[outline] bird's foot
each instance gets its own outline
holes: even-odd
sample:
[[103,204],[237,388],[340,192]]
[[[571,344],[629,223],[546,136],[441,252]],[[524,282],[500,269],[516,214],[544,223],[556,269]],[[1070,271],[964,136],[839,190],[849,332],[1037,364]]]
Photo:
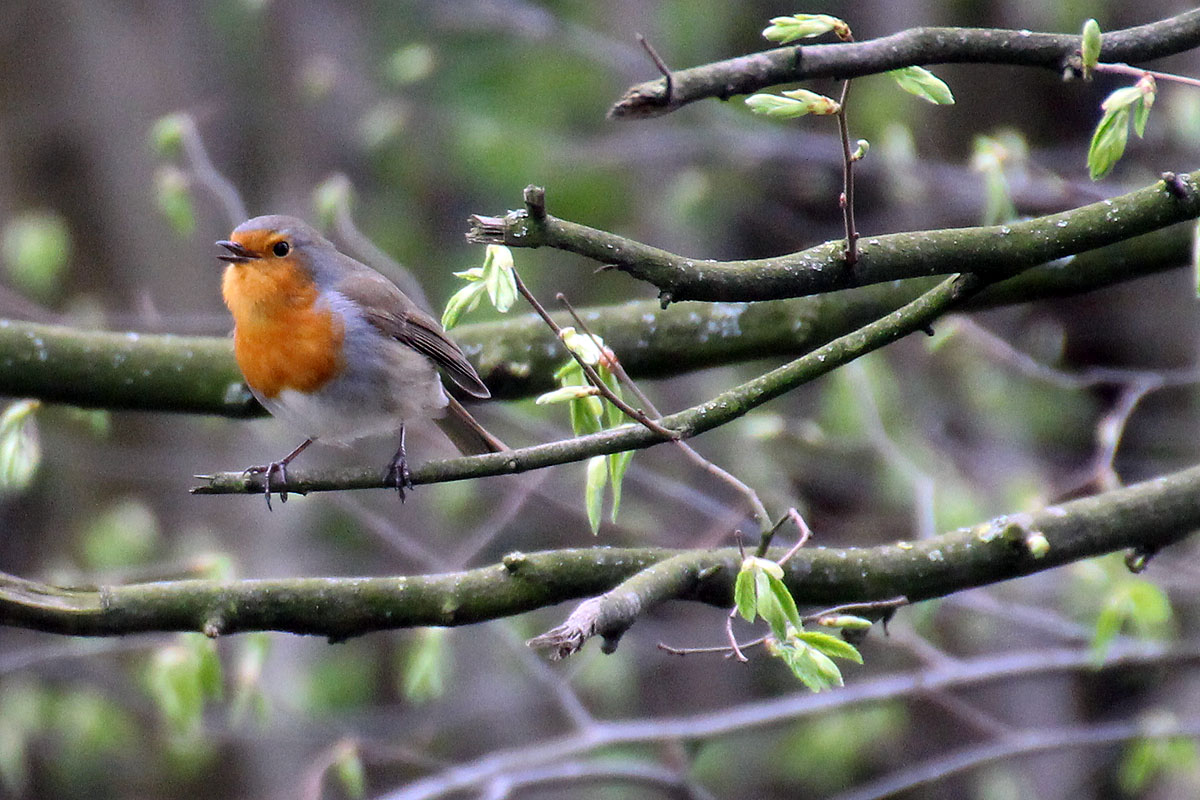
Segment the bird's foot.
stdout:
[[414,485],[406,459],[401,453],[390,463],[384,477],[385,485],[396,489],[402,503],[405,499],[405,491],[413,489]]
[[[277,475],[285,488],[287,484],[287,460],[280,460],[264,465],[252,466],[245,469],[242,474],[247,476],[254,475],[263,475],[264,481],[264,492],[268,509],[272,511],[271,500],[272,491],[271,486],[273,476]],[[288,490],[284,489],[279,492],[280,502],[286,502],[288,497]]]

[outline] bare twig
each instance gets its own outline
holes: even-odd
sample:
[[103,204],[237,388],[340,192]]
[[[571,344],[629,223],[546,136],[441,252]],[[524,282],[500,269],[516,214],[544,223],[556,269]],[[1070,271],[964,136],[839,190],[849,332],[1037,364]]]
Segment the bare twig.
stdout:
[[890,611],[908,605],[908,599],[901,596],[878,601],[847,603],[827,608],[820,611],[801,617],[803,622],[815,622],[825,617],[842,614],[852,614],[861,612],[880,611]]
[[246,220],[248,216],[244,201],[233,183],[216,169],[208,155],[194,119],[188,114],[180,114],[183,147],[193,171],[200,182],[218,201],[223,207],[231,228]]
[[1092,69],[1096,72],[1127,75],[1135,77],[1141,77],[1147,75],[1151,76],[1158,80],[1172,82],[1200,88],[1200,79],[1191,78],[1175,74],[1135,67],[1122,63],[1102,63],[1095,64]]
[[670,70],[654,48],[642,34],[638,33],[636,39],[650,57],[652,61],[663,76],[665,83],[666,104],[670,106],[672,102],[673,92],[674,88],[672,75]]
[[739,661],[745,663],[749,660],[742,651],[733,632],[733,622],[736,618],[738,614],[738,610],[735,605],[729,612],[726,619],[725,626],[726,635],[729,642],[729,647],[734,658]]
[[790,508],[783,519],[793,522],[799,530],[799,537],[797,541],[777,562],[780,566],[785,565],[804,545],[812,535],[809,527],[798,511],[794,508]]
[[431,306],[423,289],[411,271],[379,247],[355,225],[351,212],[352,186],[348,177],[341,173],[328,178],[325,184],[333,188],[335,198],[333,223],[339,238],[353,251],[356,256],[384,274],[401,288],[404,293],[426,311],[431,311]]
[[858,234],[855,223],[853,165],[854,161],[849,134],[847,103],[851,82],[848,78],[843,82],[837,117],[843,157],[843,190],[839,204],[842,210],[846,236],[845,255],[846,267],[853,268],[858,258],[857,240]]
[[[667,653],[683,656],[698,654],[724,654],[729,657],[734,653],[729,645],[706,647],[680,648],[670,646],[660,642],[657,647]],[[743,643],[739,643],[738,647],[741,651],[764,644],[769,637],[765,636]]]

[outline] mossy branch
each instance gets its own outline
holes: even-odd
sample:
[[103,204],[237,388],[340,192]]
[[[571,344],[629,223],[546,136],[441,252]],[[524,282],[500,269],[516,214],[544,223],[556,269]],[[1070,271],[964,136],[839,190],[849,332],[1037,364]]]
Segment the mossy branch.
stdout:
[[[202,631],[213,636],[256,629],[320,635],[339,640],[377,630],[428,625],[462,625],[503,617],[580,597],[601,595],[590,605],[606,622],[578,640],[580,646],[594,631],[604,633],[612,641],[637,618],[667,598],[683,599],[729,607],[740,555],[736,548],[689,551],[648,548],[591,548],[508,555],[500,564],[454,573],[410,577],[322,578],[229,581],[196,580],[99,587],[59,587],[0,574],[0,624],[74,635],[106,636],[155,631]],[[1200,529],[1200,466],[1031,514],[1012,515],[922,541],[863,548],[816,548],[799,550],[786,564],[786,582],[800,604],[819,606],[880,600],[902,595],[916,601],[1014,578],[1126,548],[1150,555]],[[1037,533],[1049,544],[1044,551],[1028,546],[1029,535]],[[768,556],[776,559],[784,553],[779,547]]]
[[[0,394],[95,408],[185,412],[241,418],[264,414],[240,379],[228,338],[95,331],[13,320],[0,320]],[[816,296],[769,303],[678,305],[662,311],[656,302],[642,301],[579,310],[587,322],[621,357],[623,366],[635,378],[671,376],[702,368],[767,357],[793,357],[810,351],[898,308],[934,286],[931,278],[895,284],[880,284],[827,296]],[[1191,227],[1179,225],[1078,256],[1069,263],[1048,263],[990,287],[966,302],[966,308],[980,308],[1085,292],[1189,263]],[[552,374],[566,356],[545,325],[531,314],[509,320],[461,326],[454,332],[498,399],[525,397],[553,387]]]
[[[669,86],[665,77],[633,86],[610,108],[609,117],[620,119],[645,118],[663,115],[690,103],[709,98],[727,99],[734,95],[751,93],[774,85],[823,78],[847,79],[915,65],[924,66],[946,63],[1003,64],[1053,70],[1072,77],[1081,76],[1080,36],[999,29],[922,27],[871,40],[843,43],[788,46],[671,72]],[[1142,63],[1200,46],[1200,11],[1193,10],[1157,22],[1103,34],[1100,58],[1108,62]]]
[[859,241],[857,261],[848,266],[842,241],[827,242],[793,254],[773,258],[719,262],[689,258],[547,214],[541,190],[530,186],[525,193],[526,207],[501,217],[472,216],[468,239],[475,242],[534,248],[545,246],[579,254],[656,286],[663,304],[685,300],[736,302],[772,300],[810,295],[896,280],[952,274],[967,267],[990,282],[1008,278],[1034,266],[1125,240],[1200,216],[1200,171],[1165,179],[1140,190],[1059,213],[1004,225],[923,231],[864,237]]

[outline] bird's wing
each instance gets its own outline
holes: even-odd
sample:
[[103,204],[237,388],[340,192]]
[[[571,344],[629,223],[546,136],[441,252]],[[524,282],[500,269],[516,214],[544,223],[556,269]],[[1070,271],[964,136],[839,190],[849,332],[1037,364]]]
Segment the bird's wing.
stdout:
[[490,397],[490,392],[457,344],[447,337],[439,323],[421,310],[391,282],[374,271],[360,271],[356,270],[337,283],[337,291],[361,307],[367,320],[384,334],[431,358],[458,386],[471,395],[481,398]]

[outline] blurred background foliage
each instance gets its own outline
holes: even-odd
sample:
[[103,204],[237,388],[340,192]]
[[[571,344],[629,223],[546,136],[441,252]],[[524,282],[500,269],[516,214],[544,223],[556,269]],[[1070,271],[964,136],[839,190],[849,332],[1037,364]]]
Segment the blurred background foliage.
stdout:
[[[551,213],[699,258],[751,258],[788,252],[839,236],[840,152],[832,119],[777,123],[753,116],[740,101],[699,103],[655,121],[612,123],[604,112],[626,86],[656,76],[634,35],[641,32],[676,69],[766,48],[759,34],[769,17],[801,11],[842,15],[860,40],[919,25],[997,26],[1075,33],[1090,15],[1107,31],[1179,13],[1184,3],[863,0],[855,3],[692,0],[381,2],[218,0],[190,3],[8,0],[0,11],[0,316],[120,330],[226,334],[214,245],[235,224],[167,142],[154,143],[155,123],[175,111],[190,114],[215,166],[235,183],[251,213],[290,213],[317,220],[312,194],[333,173],[349,176],[355,222],[380,247],[413,270],[438,308],[453,290],[451,274],[483,260],[463,238],[466,216],[517,207],[525,184],[545,185]],[[546,738],[569,728],[555,691],[571,691],[598,717],[692,714],[800,689],[777,662],[668,657],[654,646],[720,644],[721,611],[670,606],[639,623],[613,657],[591,648],[565,665],[543,666],[520,643],[561,619],[563,608],[461,630],[383,633],[338,645],[275,634],[209,642],[196,635],[87,641],[0,629],[0,798],[311,796],[326,766],[325,797],[379,792],[427,771],[430,759],[456,760]],[[393,575],[483,565],[514,549],[634,544],[713,546],[751,523],[737,496],[666,447],[637,456],[628,473],[620,519],[591,537],[583,510],[583,467],[419,489],[403,507],[386,492],[295,499],[269,514],[258,497],[189,497],[190,475],[262,462],[295,443],[273,423],[21,406],[0,424],[11,472],[0,495],[0,571],[70,583],[186,576]],[[1096,488],[1097,428],[1118,398],[1113,387],[1065,388],[1029,376],[950,323],[932,340],[906,340],[694,443],[760,492],[774,514],[798,506],[823,544],[869,545],[976,522]],[[852,136],[873,143],[858,175],[859,226],[865,235],[1056,211],[1148,183],[1162,171],[1195,169],[1200,91],[1163,86],[1147,132],[1103,184],[1087,182],[1084,155],[1100,102],[1120,79],[1064,84],[1050,71],[949,64],[934,68],[957,96],[955,107],[929,107],[879,77],[856,80],[850,110]],[[635,757],[674,759],[719,797],[786,797],[834,792],[987,733],[959,710],[966,703],[1006,725],[1070,724],[1165,709],[1196,713],[1198,681],[1186,670],[1170,675],[1067,676],[1007,683],[949,698],[921,697]],[[1141,609],[1157,619],[1164,591],[1176,605],[1175,635],[1195,637],[1196,584],[1185,544],[1152,563],[1150,598],[1118,570],[1086,565],[902,611],[890,639],[872,636],[848,680],[919,665],[931,652],[961,655],[1090,640],[1098,617],[1119,629]],[[1194,364],[1198,324],[1191,278],[1181,270],[1085,296],[998,310],[973,318],[1037,360],[1069,372],[1099,365],[1160,371]],[[1146,770],[1145,747],[1122,773],[1115,749],[1054,752],[943,782],[922,797],[1194,797],[1198,783],[1178,747],[1165,760],[1175,771]],[[1114,466],[1129,481],[1196,462],[1195,390],[1190,385],[1149,394],[1130,421]],[[544,300],[563,290],[577,306],[654,297],[655,291],[561,252],[517,251],[518,268]],[[502,437],[518,445],[566,434],[567,419],[520,401],[479,412]],[[766,366],[747,363],[645,385],[666,410],[698,401]],[[312,454],[311,465],[384,460],[387,442]],[[549,789],[539,796],[649,797],[645,789]],[[409,453],[445,455],[447,443],[418,429]],[[1199,77],[1200,59],[1188,53],[1154,65]]]

